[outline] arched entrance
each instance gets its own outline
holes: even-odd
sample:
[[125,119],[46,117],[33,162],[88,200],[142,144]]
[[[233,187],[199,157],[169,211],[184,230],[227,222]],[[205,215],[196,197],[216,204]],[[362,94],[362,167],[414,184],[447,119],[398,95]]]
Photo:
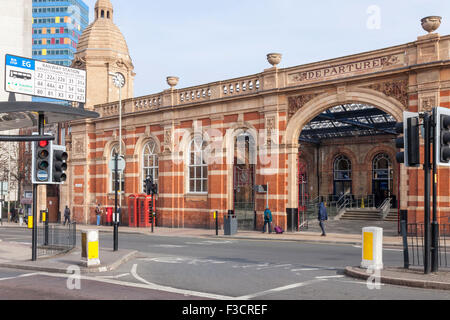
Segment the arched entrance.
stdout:
[[350,159],[346,156],[342,154],[335,158],[333,165],[333,195],[338,198],[344,195],[352,194],[352,164]]
[[393,183],[394,173],[391,160],[388,154],[384,153],[378,153],[374,158],[372,162],[372,185],[375,202],[375,204],[378,208],[386,199],[391,198],[393,191]]
[[[328,135],[329,141],[345,138],[344,131],[351,131],[351,126],[356,127],[365,134],[359,134],[358,137],[368,137],[366,145],[375,144],[370,133],[381,131],[381,135],[389,135],[389,131],[397,121],[402,119],[403,112],[405,108],[400,102],[374,90],[355,88],[339,95],[328,93],[318,95],[305,104],[289,119],[284,140],[288,157],[288,199],[287,208],[299,208],[299,186],[298,182],[299,170],[297,161],[299,145],[307,144],[316,145]],[[357,152],[348,157],[350,161],[341,158],[335,163],[339,154],[334,154],[331,159],[330,152],[319,152],[314,161],[320,164],[319,168],[326,168],[327,176],[319,173],[317,168],[315,173],[310,171],[309,175],[317,176],[318,186],[311,194],[312,199],[322,195],[329,196],[340,191],[354,193],[364,192],[373,193],[362,189],[361,184],[354,182],[353,167],[361,168],[364,157]],[[371,164],[368,172],[359,172],[357,179],[372,179]],[[328,122],[326,126],[315,127],[317,121]],[[389,123],[389,127],[383,127],[385,123]],[[392,129],[391,141],[395,133]],[[348,149],[346,144],[341,149]],[[330,150],[333,143],[329,143]],[[353,117],[348,115],[353,112]],[[358,160],[354,163],[353,158]]]
[[234,139],[234,151],[233,174],[233,199],[234,212],[238,221],[238,230],[254,230],[256,221],[255,212],[255,177],[256,155],[256,145],[255,140],[251,134],[246,130],[242,130]]

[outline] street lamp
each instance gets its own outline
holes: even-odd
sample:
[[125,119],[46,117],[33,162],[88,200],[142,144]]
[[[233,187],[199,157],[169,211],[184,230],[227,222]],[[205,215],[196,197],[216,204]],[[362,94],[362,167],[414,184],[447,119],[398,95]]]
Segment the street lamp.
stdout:
[[[118,88],[119,90],[119,156],[122,157],[122,107],[121,94],[121,90],[125,85],[126,82],[123,74],[119,72],[114,73],[109,71],[109,75],[113,77],[112,79],[113,81],[114,86]],[[119,174],[120,188],[122,189],[121,177],[122,173]],[[122,204],[122,196],[120,196],[119,198],[120,208]],[[122,193],[123,189],[122,191],[121,189],[121,195]]]

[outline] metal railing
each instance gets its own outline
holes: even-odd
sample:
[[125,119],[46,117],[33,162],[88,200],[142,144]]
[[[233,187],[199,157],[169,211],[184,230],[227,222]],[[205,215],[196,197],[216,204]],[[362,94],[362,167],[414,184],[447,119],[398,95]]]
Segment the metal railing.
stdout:
[[58,224],[45,224],[37,227],[37,256],[42,257],[64,253],[68,252],[76,247],[76,223],[70,223],[66,226]]
[[[407,224],[404,220],[401,223],[403,241],[404,259],[404,267],[407,268],[410,266],[424,266],[424,228],[424,224],[412,223],[414,224]],[[441,224],[439,226],[438,249],[439,267],[446,268],[450,268],[450,247],[447,246],[450,239],[450,224]]]

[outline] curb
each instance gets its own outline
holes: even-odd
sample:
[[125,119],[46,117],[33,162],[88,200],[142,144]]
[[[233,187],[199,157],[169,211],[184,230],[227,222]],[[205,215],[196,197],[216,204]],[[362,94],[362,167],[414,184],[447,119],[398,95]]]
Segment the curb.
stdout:
[[[130,260],[138,255],[138,251],[132,251],[124,256],[118,260],[108,265],[102,265],[95,267],[88,268],[86,267],[80,267],[80,271],[85,274],[90,273],[100,273],[105,272],[112,271],[118,268],[122,264]],[[41,266],[27,265],[16,263],[0,263],[0,267],[5,268],[19,269],[22,270],[43,272],[50,273],[60,273],[67,274],[67,268],[49,267]],[[46,260],[52,259],[51,257],[47,257]]]
[[[427,289],[450,290],[450,283],[446,283],[433,281],[421,280],[401,278],[381,276],[379,281],[382,283],[403,286],[418,288]],[[346,267],[344,273],[349,276],[360,279],[366,280],[373,275],[371,275],[361,271],[356,270],[354,267]]]

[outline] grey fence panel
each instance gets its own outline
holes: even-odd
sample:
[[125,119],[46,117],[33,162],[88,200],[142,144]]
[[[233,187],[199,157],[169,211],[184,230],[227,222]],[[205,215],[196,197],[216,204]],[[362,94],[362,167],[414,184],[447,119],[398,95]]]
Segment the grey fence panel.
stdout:
[[68,252],[76,247],[76,223],[71,223],[65,226],[58,224],[51,224],[39,226],[37,228],[37,257],[43,257]]

